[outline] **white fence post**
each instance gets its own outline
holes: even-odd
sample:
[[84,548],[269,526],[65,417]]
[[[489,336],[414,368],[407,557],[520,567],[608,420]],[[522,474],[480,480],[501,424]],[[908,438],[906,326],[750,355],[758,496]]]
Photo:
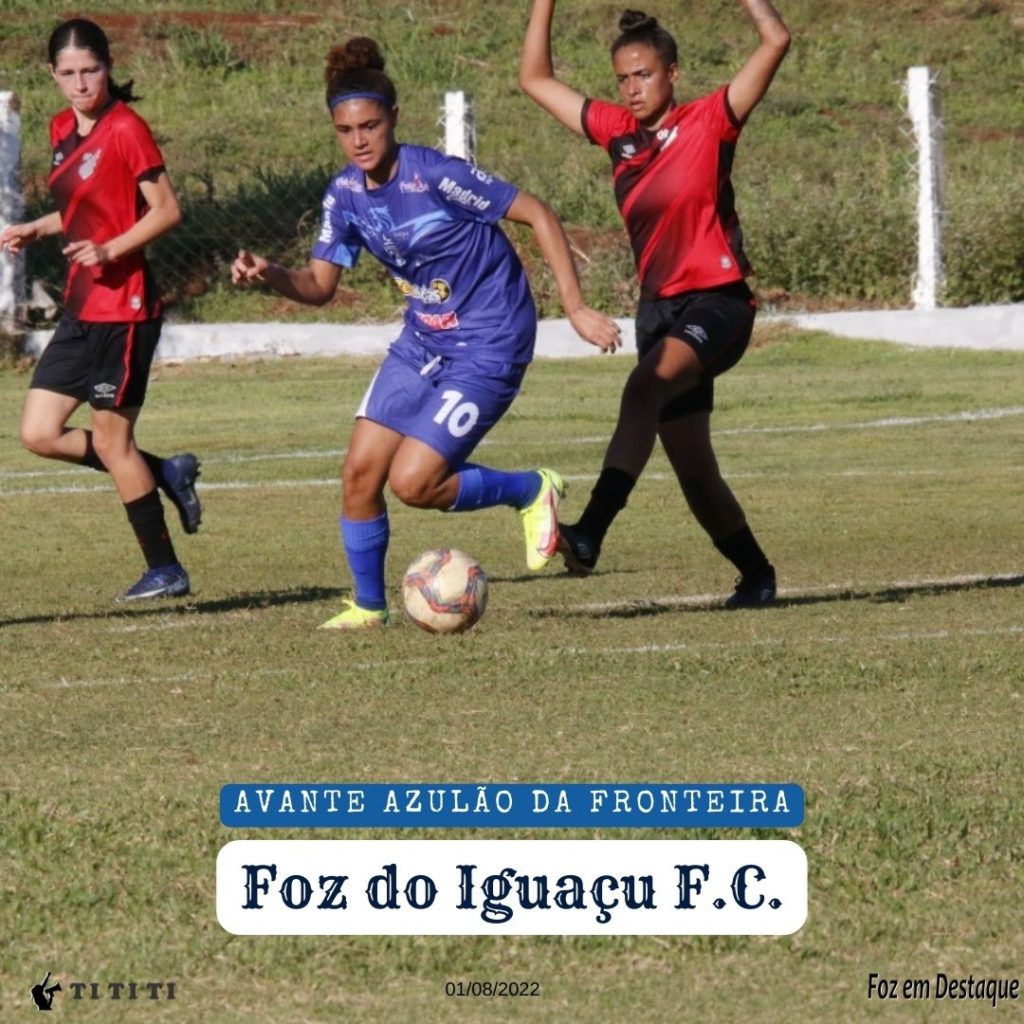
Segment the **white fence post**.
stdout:
[[937,308],[944,284],[942,252],[942,125],[935,108],[934,96],[936,83],[928,67],[913,67],[908,70],[907,85],[908,107],[918,151],[918,185],[917,208],[918,234],[918,267],[912,294],[914,309],[931,310]]
[[[23,218],[24,206],[21,177],[21,125],[18,100],[14,92],[0,91],[0,229],[11,223],[20,223]],[[0,330],[13,333],[23,316],[25,307],[25,286],[24,255],[14,256],[5,251],[0,256]]]
[[471,102],[464,92],[460,91],[446,92],[443,115],[444,137],[444,150],[449,155],[460,157],[474,163],[476,156],[476,134]]

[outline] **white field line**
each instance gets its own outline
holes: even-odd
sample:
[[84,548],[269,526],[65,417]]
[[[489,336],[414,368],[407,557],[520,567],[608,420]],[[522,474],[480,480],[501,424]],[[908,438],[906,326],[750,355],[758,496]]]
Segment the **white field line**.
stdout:
[[[549,659],[561,655],[572,657],[602,657],[619,654],[656,654],[713,649],[737,649],[791,645],[834,645],[888,642],[939,642],[963,638],[1024,636],[1024,626],[904,631],[868,637],[849,635],[779,636],[749,639],[613,646],[548,648],[524,651],[525,657]],[[202,681],[205,675],[199,671],[169,676],[143,676],[69,680],[63,676],[56,680],[37,680],[11,685],[0,685],[0,695],[14,693],[23,685],[44,689],[67,689],[125,685],[149,686]],[[1017,579],[1020,573],[970,574],[939,578],[931,577],[869,584],[872,592],[915,589],[927,586],[962,585],[985,582],[992,583]],[[720,593],[566,606],[563,610],[569,612],[703,605],[721,600]],[[355,671],[367,671],[395,665],[432,664],[436,659],[423,655],[407,658],[384,658],[350,663],[349,668]],[[831,583],[812,588],[780,590],[781,597],[819,594],[849,589],[851,584]],[[190,616],[187,621],[177,620],[137,627],[138,631],[177,628],[202,624],[206,616]],[[266,677],[290,674],[292,670],[265,668],[236,673],[248,677]],[[487,652],[465,652],[466,660],[493,657]],[[132,632],[134,627],[110,626],[110,632]]]
[[[804,473],[791,470],[785,472],[773,471],[724,472],[728,480],[755,479],[770,477],[776,479],[792,479],[802,476],[815,479],[833,478],[922,477],[949,475],[954,470],[947,469],[920,469],[910,470],[898,468],[873,470],[808,471]],[[285,479],[258,481],[223,481],[215,483],[200,483],[198,488],[201,495],[207,492],[340,487],[340,478],[336,476],[327,478]],[[108,484],[20,488],[12,490],[0,491],[0,499],[28,496],[113,493],[112,487]],[[563,474],[563,479],[569,483],[595,481],[597,473],[584,474]],[[644,481],[674,481],[675,477],[672,473],[644,472]],[[1017,472],[1017,467],[1007,466],[1005,470]]]
[[[1024,625],[986,629],[974,628],[878,634],[869,637],[848,635],[817,635],[809,637],[770,637],[745,640],[685,642],[666,644],[550,648],[524,651],[524,657],[533,660],[549,660],[554,656],[589,658],[602,658],[614,655],[657,655],[688,651],[717,650],[808,645],[830,645],[949,641],[965,638],[1008,637],[1024,636]],[[21,686],[45,690],[86,689],[109,686],[156,686],[203,682],[206,677],[201,671],[163,676],[123,676],[87,679],[36,680],[18,684],[0,686],[0,694],[16,694]],[[398,665],[435,664],[437,659],[419,656],[411,658],[378,659],[348,664],[349,669],[355,671],[371,671]],[[268,669],[240,670],[229,674],[247,679],[291,675],[294,669]],[[467,652],[465,660],[492,659],[492,652]],[[224,675],[223,670],[217,670],[218,677]]]
[[[1001,574],[968,574],[949,577],[928,577],[910,580],[870,583],[831,583],[808,588],[780,588],[777,595],[781,598],[813,597],[824,593],[832,593],[855,589],[859,592],[881,593],[891,591],[911,591],[925,587],[962,586],[980,583],[999,583],[1018,579],[1023,573],[1005,573]],[[668,595],[563,606],[561,610],[567,612],[600,612],[620,610],[624,611],[648,608],[698,607],[722,600],[721,593],[679,596]]]
[[[755,426],[715,430],[715,436],[763,435],[793,433],[823,433],[833,431],[863,430],[910,427],[935,423],[944,423],[986,421],[1024,415],[1024,406],[979,410],[970,410],[953,413],[914,417],[893,417],[867,421],[834,424],[823,423],[774,427]],[[268,453],[226,454],[203,458],[204,465],[235,464],[268,461],[283,461],[326,458],[339,459],[345,455],[346,448],[320,450],[297,450],[289,452]],[[93,471],[79,467],[67,466],[60,468],[25,471],[0,471],[0,479],[16,479],[75,474],[88,474]],[[600,435],[561,439],[558,443],[564,447],[608,443],[610,432]],[[550,446],[551,441],[502,441],[485,439],[480,446],[512,446],[518,448],[533,446]]]

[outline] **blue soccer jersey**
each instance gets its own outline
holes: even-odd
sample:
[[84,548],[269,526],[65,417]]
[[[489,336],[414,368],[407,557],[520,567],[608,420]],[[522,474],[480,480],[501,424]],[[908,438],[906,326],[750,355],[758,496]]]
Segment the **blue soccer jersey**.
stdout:
[[461,160],[423,146],[399,145],[397,173],[385,186],[368,190],[363,172],[349,164],[331,182],[324,195],[321,231],[312,253],[313,257],[348,269],[354,266],[363,247],[388,268],[407,301],[406,332],[431,351],[447,357],[526,363],[532,358],[537,316],[522,263],[497,223],[517,196],[517,188]]

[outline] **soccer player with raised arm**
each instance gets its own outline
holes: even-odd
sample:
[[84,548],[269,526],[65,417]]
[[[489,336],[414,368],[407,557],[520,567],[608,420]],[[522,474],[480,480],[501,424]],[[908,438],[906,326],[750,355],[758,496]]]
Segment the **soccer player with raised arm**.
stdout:
[[595,567],[606,532],[627,501],[659,437],[691,510],[718,550],[740,571],[734,592],[725,603],[731,609],[770,604],[776,597],[776,573],[747,524],[743,510],[719,470],[709,435],[715,378],[734,366],[744,354],[751,336],[757,304],[744,279],[751,270],[745,255],[730,177],[737,140],[752,111],[763,98],[790,44],[790,34],[769,0],[738,0],[757,32],[759,43],[729,83],[707,95],[681,103],[674,96],[679,70],[676,41],[654,18],[630,9],[623,14],[611,53],[621,104],[586,97],[554,76],[550,34],[556,0],[534,0],[520,63],[520,84],[527,94],[565,126],[605,149],[610,155],[614,193],[632,245],[640,283],[636,328],[639,362],[624,386],[618,420],[589,502],[577,524],[560,526],[560,550],[569,569],[586,575]]
[[232,266],[235,283],[260,282],[295,301],[319,306],[334,297],[343,268],[352,268],[364,248],[389,270],[407,301],[404,325],[363,397],[344,463],[341,538],[354,582],[354,596],[321,628],[356,631],[388,623],[384,565],[390,533],[384,486],[408,506],[459,512],[506,504],[520,512],[529,569],[542,569],[556,552],[558,503],[565,484],[554,470],[507,472],[467,462],[470,454],[513,402],[533,353],[537,315],[523,267],[498,222],[505,219],[530,225],[553,275],[563,307],[579,336],[607,352],[619,346],[619,331],[614,322],[584,305],[569,245],[558,218],[544,202],[466,162],[429,148],[397,142],[398,96],[377,43],[356,37],[327,55],[326,98],[334,131],[348,163],[331,181],[324,196],[321,229],[307,267],[289,270],[243,249]]

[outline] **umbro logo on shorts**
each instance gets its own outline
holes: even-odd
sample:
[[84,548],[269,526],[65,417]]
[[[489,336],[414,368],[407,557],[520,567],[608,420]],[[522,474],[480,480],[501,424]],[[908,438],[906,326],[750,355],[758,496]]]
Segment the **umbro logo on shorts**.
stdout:
[[707,332],[699,325],[695,325],[691,324],[686,326],[682,332],[690,337],[699,344],[705,344],[708,340]]

